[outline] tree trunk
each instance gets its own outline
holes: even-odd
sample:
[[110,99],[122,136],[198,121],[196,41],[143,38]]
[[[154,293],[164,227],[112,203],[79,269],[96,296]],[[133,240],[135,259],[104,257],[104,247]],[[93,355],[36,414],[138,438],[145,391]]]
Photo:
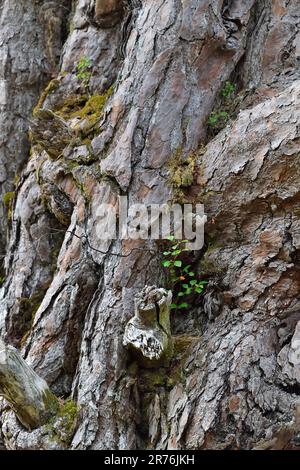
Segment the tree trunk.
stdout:
[[[46,381],[54,393],[65,398],[72,396],[79,411],[68,447],[75,449],[208,449],[296,448],[299,429],[300,251],[300,129],[300,80],[298,68],[300,56],[299,13],[298,1],[268,0],[223,1],[175,0],[145,0],[103,1],[52,2],[1,0],[0,51],[8,63],[0,80],[1,130],[1,194],[11,191],[16,171],[20,171],[10,212],[5,263],[6,279],[0,291],[0,334],[20,349],[27,363]],[[209,281],[206,290],[188,310],[171,312],[172,359],[150,368],[123,346],[125,327],[134,315],[134,299],[147,286],[166,287],[166,275],[161,268],[162,245],[152,240],[103,240],[99,205],[105,203],[117,208],[119,195],[127,195],[128,203],[161,204],[169,201],[203,203],[207,217],[204,248],[190,258],[193,269]],[[3,401],[1,421],[4,444],[10,448],[61,448],[61,444],[40,438],[48,433],[44,426],[32,432],[24,430]],[[1,217],[1,240],[5,241],[7,221]],[[51,81],[41,95],[41,85],[46,86],[46,71],[51,70]]]
[[5,397],[12,407],[22,424],[29,430],[39,427],[48,422],[51,418],[57,414],[59,408],[59,404],[58,400],[49,389],[45,381],[39,377],[26,363],[18,351],[11,346],[6,346],[0,338],[0,394]]

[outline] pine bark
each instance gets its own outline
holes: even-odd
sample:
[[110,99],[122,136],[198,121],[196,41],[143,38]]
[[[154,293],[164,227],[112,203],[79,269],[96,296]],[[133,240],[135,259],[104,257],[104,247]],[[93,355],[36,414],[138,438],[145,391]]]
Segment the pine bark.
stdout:
[[[16,189],[6,238],[7,219],[1,219],[2,246],[7,237],[5,265],[6,279],[0,291],[0,333],[6,340],[20,348],[25,359],[58,396],[73,397],[79,410],[70,449],[206,449],[297,448],[299,389],[300,258],[299,185],[300,46],[298,1],[275,0],[212,1],[186,0],[146,0],[122,2],[122,8],[111,1],[111,17],[99,1],[85,0],[64,4],[64,15],[58,7],[62,2],[18,1],[0,1],[2,25],[0,32],[0,53],[12,58],[0,84],[2,142],[0,158],[6,173],[0,181],[2,195],[12,188],[15,172],[22,168]],[[174,197],[169,164],[179,148],[182,155],[194,155],[194,180],[182,189],[186,200],[204,203],[207,218],[205,247],[192,264],[210,281],[204,299],[184,314],[173,314],[171,321],[174,350],[171,362],[151,370],[135,361],[123,344],[124,328],[134,314],[134,297],[146,286],[165,287],[160,244],[147,240],[101,241],[96,211],[101,203],[118,204],[118,195],[127,195],[130,203],[162,204]],[[55,448],[55,444],[40,439],[48,430],[25,431],[3,401],[1,419],[4,444],[10,448]],[[75,130],[72,113],[84,95],[100,97],[105,107],[87,132],[85,120],[79,133]],[[236,98],[227,111],[230,118],[226,127],[218,132],[208,126],[209,115],[223,106],[221,91],[226,80],[236,84]],[[78,64],[83,56],[90,61],[88,85],[78,75]],[[42,86],[46,86],[45,67],[55,70],[52,84],[39,102]],[[58,28],[61,35],[45,34],[46,28]],[[16,3],[25,26],[19,34],[21,20],[16,17]],[[27,133],[29,119],[33,129],[30,142]],[[8,95],[3,92],[4,84],[12,88]],[[47,3],[50,16],[40,10]],[[43,111],[32,112],[38,102]],[[32,56],[32,37],[37,43]],[[31,145],[30,158],[24,158]]]

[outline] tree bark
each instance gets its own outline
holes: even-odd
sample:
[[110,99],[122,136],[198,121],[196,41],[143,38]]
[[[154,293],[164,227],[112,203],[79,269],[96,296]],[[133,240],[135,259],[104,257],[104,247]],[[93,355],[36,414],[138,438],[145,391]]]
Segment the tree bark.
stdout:
[[4,396],[11,405],[22,424],[30,431],[35,428],[43,425],[58,412],[59,406],[58,400],[49,389],[45,381],[38,376],[26,363],[17,350],[11,346],[7,346],[0,338],[0,395]]
[[[72,396],[80,408],[70,449],[206,449],[297,448],[299,391],[300,251],[299,145],[300,81],[298,66],[300,54],[299,9],[296,1],[246,0],[242,1],[154,0],[125,1],[119,11],[111,1],[111,12],[102,10],[101,1],[81,0],[74,2],[67,39],[60,51],[59,68],[55,80],[39,102],[41,81],[36,82],[22,112],[28,116],[39,100],[38,110],[32,119],[32,143],[14,120],[15,136],[32,150],[17,185],[10,222],[5,263],[6,280],[0,291],[0,330],[3,337],[21,347],[27,362],[46,380],[53,392],[65,397]],[[170,314],[174,349],[171,361],[150,369],[138,361],[123,346],[124,330],[134,311],[133,299],[146,286],[167,287],[161,264],[161,245],[150,240],[102,240],[98,208],[103,202],[117,208],[119,195],[127,195],[128,203],[162,204],[179,195],[187,201],[203,203],[207,216],[205,248],[191,261],[194,270],[210,281],[205,294],[188,312]],[[1,418],[4,443],[11,448],[55,448],[55,444],[43,441],[20,429],[13,415],[3,409]],[[227,80],[235,85],[235,99],[226,107],[227,125],[221,130],[208,125],[211,113],[224,110],[222,91]],[[172,163],[177,154],[177,171],[193,156],[192,177],[188,185],[172,181]],[[2,20],[13,29],[15,18],[9,13],[14,1],[0,1]],[[10,46],[24,64],[31,37],[25,35],[18,39],[27,47],[20,52],[17,43]],[[27,0],[29,27],[38,14],[41,3]],[[9,183],[0,191],[10,190],[19,154],[13,149]],[[11,123],[21,104],[17,99],[6,109]],[[37,47],[37,76],[42,73],[43,51]],[[24,75],[19,69],[5,79],[11,84]],[[78,64],[85,59],[84,77],[78,73]],[[4,130],[5,150],[12,131]],[[62,21],[58,10],[50,17]],[[5,223],[0,226],[5,240]]]
[[21,170],[28,157],[30,147],[28,139],[28,120],[44,86],[57,72],[57,63],[59,58],[66,25],[64,19],[69,8],[70,0],[41,2],[37,1],[1,0],[0,5],[0,40],[1,44],[0,91],[0,130],[1,134],[0,149],[0,250],[2,256],[6,238],[7,217],[11,210],[14,188],[18,181]]

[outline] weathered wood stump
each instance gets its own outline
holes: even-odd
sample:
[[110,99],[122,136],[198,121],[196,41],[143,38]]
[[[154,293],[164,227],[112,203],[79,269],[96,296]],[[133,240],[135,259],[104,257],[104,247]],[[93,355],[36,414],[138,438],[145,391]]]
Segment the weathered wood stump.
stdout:
[[153,286],[151,287],[147,286],[135,297],[135,315],[126,325],[123,341],[124,346],[128,347],[136,356],[140,364],[146,367],[157,367],[167,362],[172,354],[173,346],[170,325],[170,307],[172,299],[172,292]]
[[30,366],[25,361],[17,350],[13,347],[4,343],[0,337],[0,395],[4,397],[9,403],[21,423],[29,430],[31,430],[44,424],[53,416],[57,413],[59,406],[58,400],[49,388],[45,380],[38,376]]

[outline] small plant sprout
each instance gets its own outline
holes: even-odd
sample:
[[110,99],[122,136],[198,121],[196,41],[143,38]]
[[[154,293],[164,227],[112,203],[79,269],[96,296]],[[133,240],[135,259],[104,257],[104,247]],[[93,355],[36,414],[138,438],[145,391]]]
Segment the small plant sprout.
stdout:
[[212,112],[209,117],[208,123],[211,128],[216,129],[222,129],[226,124],[228,120],[228,113],[225,111],[219,111],[217,112]]
[[233,93],[235,92],[235,88],[236,88],[234,84],[229,81],[226,81],[221,91],[221,96],[226,99],[230,98]]
[[189,241],[185,240],[176,241],[173,236],[169,236],[168,239],[171,245],[170,250],[162,252],[164,257],[162,263],[163,267],[167,269],[168,273],[170,288],[172,289],[175,302],[171,304],[171,309],[176,309],[180,310],[190,308],[190,300],[194,297],[202,293],[207,283],[205,280],[199,280],[191,269],[191,265],[186,265],[182,260],[182,254],[189,251],[184,245]]
[[86,90],[89,90],[90,79],[91,79],[92,74],[91,70],[92,66],[92,62],[90,58],[83,56],[78,63],[76,68],[77,70],[76,76],[81,82],[83,86]]
[[223,86],[220,93],[221,99],[221,103],[220,107],[216,109],[209,115],[208,122],[208,126],[212,135],[215,135],[227,125],[229,118],[228,110],[230,110],[230,99],[235,91],[236,87],[234,84],[229,81],[226,81]]

